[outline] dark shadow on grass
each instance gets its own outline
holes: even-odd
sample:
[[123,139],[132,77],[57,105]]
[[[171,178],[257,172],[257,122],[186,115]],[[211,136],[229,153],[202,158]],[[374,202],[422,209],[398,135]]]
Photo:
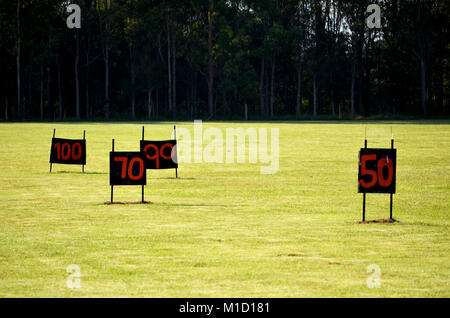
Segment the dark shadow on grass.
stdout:
[[398,223],[399,221],[395,219],[391,218],[386,218],[384,219],[379,219],[363,221],[359,221],[356,223],[361,224],[378,223]]
[[108,173],[104,172],[84,172],[84,173],[80,171],[53,171],[50,173],[63,174],[79,174],[84,175],[82,174],[91,175],[105,175]]
[[196,178],[189,178],[177,177],[179,178],[173,177],[153,177],[150,175],[148,175],[149,178],[155,180],[159,180],[159,179],[163,180],[163,179],[180,180],[199,180]]
[[121,201],[113,202],[108,201],[103,203],[105,204],[103,205],[130,205],[147,204],[153,204],[153,202],[147,201],[128,202],[119,202]]
[[235,207],[239,205],[223,205],[205,204],[168,204],[162,203],[158,205],[168,206],[172,206],[177,207],[177,206],[182,207]]

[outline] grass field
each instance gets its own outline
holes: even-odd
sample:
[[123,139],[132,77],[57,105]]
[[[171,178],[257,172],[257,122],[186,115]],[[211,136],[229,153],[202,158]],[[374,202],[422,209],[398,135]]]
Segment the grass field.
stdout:
[[[175,179],[173,170],[149,171],[145,197],[154,204],[142,205],[104,205],[110,198],[109,175],[109,154],[112,138],[116,139],[116,151],[137,151],[142,124],[110,123],[42,124],[0,124],[0,297],[379,297],[450,297],[450,122],[389,122],[264,123],[204,123],[203,127],[257,127],[280,128],[280,167],[276,174],[260,175],[261,164],[222,164],[202,163],[180,164],[179,179]],[[390,224],[356,224],[361,219],[362,195],[357,193],[358,150],[363,144],[365,126],[370,147],[389,147],[392,126],[398,151],[397,168],[397,192],[394,196],[394,217],[401,222]],[[87,172],[83,175],[79,166],[54,165],[50,175],[48,160],[53,127],[58,137],[80,138],[85,128],[87,139]],[[367,219],[389,218],[389,194],[368,194],[367,199]],[[146,138],[165,139],[171,137],[172,123],[146,123]],[[139,201],[141,187],[115,187],[115,198],[120,201]],[[71,263],[81,268],[81,289],[69,289],[66,284],[69,274],[66,270]],[[371,273],[366,270],[371,263],[380,266],[381,288],[368,288],[366,282]],[[177,126],[192,129],[193,122],[179,122]]]

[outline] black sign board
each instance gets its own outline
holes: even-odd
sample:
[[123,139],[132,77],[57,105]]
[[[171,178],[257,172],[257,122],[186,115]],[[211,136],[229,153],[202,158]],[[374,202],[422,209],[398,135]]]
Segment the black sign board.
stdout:
[[178,168],[176,144],[176,140],[158,141],[154,141],[140,140],[140,147],[141,151],[145,156],[145,169],[167,169]]
[[146,185],[146,171],[144,163],[144,154],[140,152],[116,152],[112,151],[114,152],[110,152],[110,186],[119,185]]
[[82,165],[82,170],[84,173],[84,165],[86,165],[86,148],[85,131],[83,131],[83,139],[71,139],[55,138],[56,130],[55,128],[53,131],[53,136],[51,144],[50,161],[50,172],[52,172],[52,166],[54,163],[59,164],[67,164]]
[[82,139],[72,139],[52,138],[50,159],[50,163],[67,164],[86,165],[86,140]]
[[358,193],[395,193],[396,189],[396,149],[386,149],[362,148],[359,153],[358,189]]

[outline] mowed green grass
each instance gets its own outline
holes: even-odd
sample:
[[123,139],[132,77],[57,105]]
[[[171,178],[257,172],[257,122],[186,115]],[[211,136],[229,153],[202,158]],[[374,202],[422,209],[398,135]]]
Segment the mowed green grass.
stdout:
[[[203,128],[218,127],[224,132],[227,127],[280,128],[280,167],[276,174],[262,175],[259,168],[264,164],[228,164],[202,163],[180,164],[179,178],[175,179],[173,170],[149,171],[145,195],[154,204],[142,205],[104,205],[110,198],[109,175],[109,154],[112,138],[116,139],[116,151],[138,151],[142,124],[110,123],[42,124],[0,124],[0,297],[408,297],[450,297],[450,187],[450,122],[256,123],[203,123]],[[357,193],[358,150],[363,146],[365,126],[370,147],[390,147],[391,126],[398,151],[397,174],[397,192],[394,196],[394,217],[401,222],[393,224],[360,224],[363,195]],[[79,166],[53,165],[53,173],[49,174],[50,143],[54,126],[59,138],[80,138],[85,128],[88,153],[86,171],[83,175]],[[368,194],[367,199],[367,219],[389,218],[389,194]],[[172,131],[172,123],[146,123],[146,138],[151,139],[169,139]],[[139,186],[114,188],[117,201],[139,201],[141,190]],[[70,263],[81,267],[81,289],[69,289],[66,283]],[[372,264],[380,266],[381,288],[367,288],[367,267]],[[193,122],[179,122],[177,126],[193,130]]]

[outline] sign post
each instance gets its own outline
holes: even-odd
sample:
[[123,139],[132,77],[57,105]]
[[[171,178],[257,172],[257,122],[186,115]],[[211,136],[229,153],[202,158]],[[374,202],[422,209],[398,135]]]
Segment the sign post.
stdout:
[[[54,127],[52,140],[55,138],[55,133],[56,129]],[[50,159],[50,174],[52,171],[52,162]],[[53,150],[53,145],[52,148]]]
[[[390,218],[392,221],[393,217],[393,194],[391,191],[390,196]],[[391,136],[391,149],[394,149],[394,142],[393,133]]]
[[358,193],[363,193],[363,206],[362,221],[365,222],[365,217],[366,193],[390,193],[390,220],[393,221],[393,195],[396,190],[396,149],[394,149],[394,140],[392,134],[391,145],[391,149],[373,148],[367,148],[367,139],[365,139],[364,148],[361,148],[359,154],[358,188]]
[[[115,185],[111,184],[111,204],[113,204],[113,200],[114,186]],[[112,152],[116,151],[115,150],[114,147],[115,149],[114,139],[112,139]]]
[[[174,136],[175,142],[177,140],[176,131],[176,127],[174,124]],[[178,168],[176,166],[175,170],[176,174],[176,178],[178,178],[177,171]],[[177,165],[178,167],[178,164]]]
[[[85,140],[85,130],[83,130],[83,140]],[[82,173],[84,173],[84,169],[85,165],[84,163],[82,166]]]

